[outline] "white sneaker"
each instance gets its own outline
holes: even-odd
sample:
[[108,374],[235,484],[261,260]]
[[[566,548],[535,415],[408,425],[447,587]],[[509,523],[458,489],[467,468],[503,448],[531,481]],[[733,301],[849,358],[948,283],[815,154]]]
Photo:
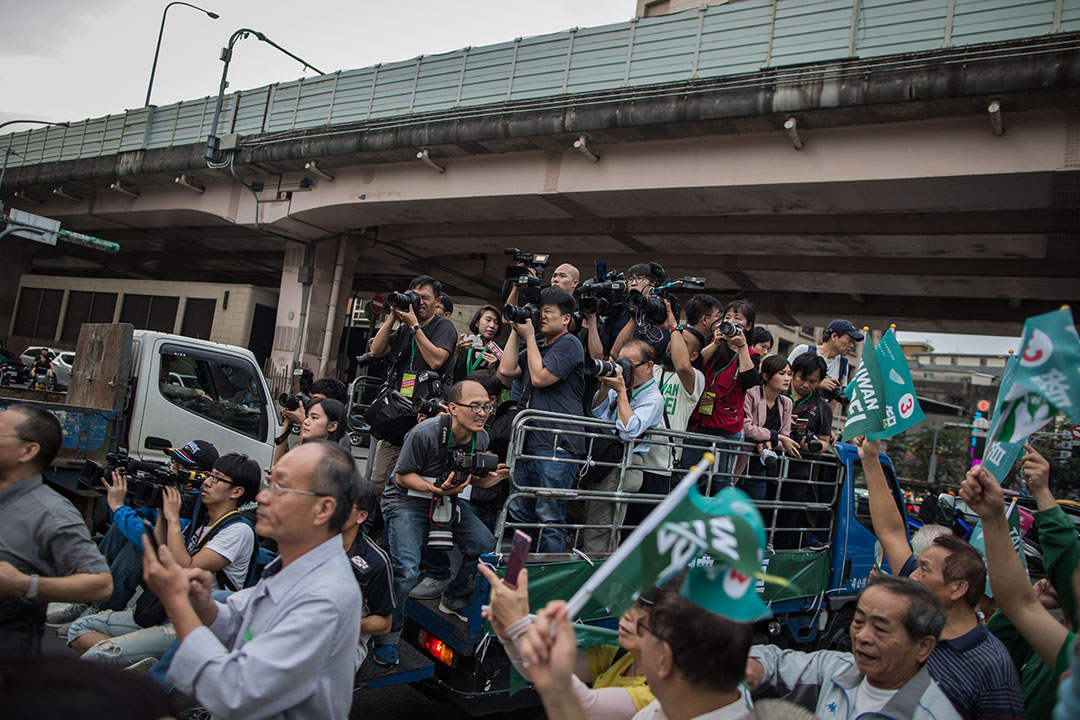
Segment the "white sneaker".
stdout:
[[159,661],[155,658],[151,657],[149,658],[145,658],[124,668],[126,670],[138,674],[145,674]]
[[467,616],[463,614],[464,607],[455,609],[448,607],[444,599],[439,602],[438,610],[442,613],[453,616],[467,624],[469,620]]
[[433,599],[441,596],[443,592],[449,583],[449,580],[438,580],[426,577],[409,592],[409,597],[416,599]]
[[46,623],[52,625],[59,625],[72,622],[84,614],[91,607],[87,604],[81,603],[49,603],[47,607],[46,619]]

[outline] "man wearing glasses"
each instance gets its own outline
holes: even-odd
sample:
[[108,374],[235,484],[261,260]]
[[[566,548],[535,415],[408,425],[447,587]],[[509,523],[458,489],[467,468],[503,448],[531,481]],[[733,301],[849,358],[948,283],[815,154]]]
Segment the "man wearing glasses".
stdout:
[[267,566],[258,584],[233,594],[223,603],[212,600],[213,576],[202,568],[181,568],[164,547],[155,554],[148,538],[144,544],[144,574],[149,587],[157,594],[174,625],[180,643],[167,677],[172,686],[195,697],[214,717],[345,718],[349,713],[361,623],[362,596],[343,548],[341,532],[358,497],[359,480],[352,456],[337,444],[317,440],[296,447],[275,464],[257,497],[256,532],[277,542],[280,556]]
[[16,661],[22,657],[40,652],[47,601],[80,602],[104,601],[112,593],[112,582],[107,563],[91,540],[83,520],[70,502],[43,484],[41,473],[51,464],[62,444],[63,432],[56,417],[40,408],[16,405],[0,414],[0,664]]
[[[608,491],[636,492],[641,488],[643,477],[643,466],[651,446],[642,441],[647,431],[663,422],[665,402],[652,372],[657,358],[650,344],[640,340],[631,340],[621,350],[615,374],[609,377],[596,377],[602,386],[595,394],[591,412],[595,418],[615,422],[617,436],[624,442],[633,443],[630,467],[614,467],[595,484],[587,484],[587,478],[582,480],[581,489]],[[626,504],[600,501],[586,502],[586,524],[602,526],[608,529],[586,529],[583,533],[583,550],[587,553],[613,552],[614,544],[609,545],[612,527],[622,525],[626,514]],[[632,369],[629,377],[623,377],[627,368]],[[616,545],[620,537],[617,532],[614,539]]]
[[495,549],[494,537],[467,502],[456,502],[457,498],[467,498],[471,487],[491,487],[509,477],[505,467],[479,478],[472,476],[461,478],[446,474],[449,451],[459,449],[469,454],[486,452],[488,445],[488,435],[484,428],[487,417],[493,411],[487,390],[477,382],[464,380],[452,386],[448,396],[449,421],[442,415],[421,422],[406,435],[392,481],[387,483],[382,499],[382,509],[385,522],[384,541],[392,563],[396,604],[391,632],[375,638],[374,660],[381,665],[395,665],[398,661],[397,645],[403,620],[402,611],[408,592],[418,583],[421,552],[428,541],[435,511],[448,498],[453,503],[448,522],[455,544],[463,555],[458,575],[445,587],[439,606],[439,611],[466,621],[462,610],[468,603],[471,592],[470,582],[480,554]]
[[[154,533],[158,544],[168,547],[175,562],[183,568],[201,568],[213,574],[215,589],[235,591],[245,586],[249,569],[256,550],[256,537],[251,523],[239,513],[239,507],[254,499],[259,490],[260,470],[256,462],[241,454],[231,453],[216,458],[211,471],[201,485],[201,501],[206,510],[206,518],[186,539],[181,523],[182,494],[174,485],[163,487],[162,509],[157,513]],[[175,640],[175,632],[170,623],[155,624],[141,613],[138,602],[133,610],[105,611],[80,617],[74,621],[68,631],[69,646],[83,653],[83,659],[124,666],[162,655]],[[116,473],[111,491],[126,491],[126,476]]]

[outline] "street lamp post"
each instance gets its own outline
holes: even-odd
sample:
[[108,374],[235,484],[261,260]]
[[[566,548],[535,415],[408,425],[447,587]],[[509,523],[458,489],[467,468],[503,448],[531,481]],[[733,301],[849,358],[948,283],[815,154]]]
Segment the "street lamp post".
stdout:
[[189,3],[176,1],[167,4],[163,12],[151,73],[145,101],[144,107],[148,107],[150,104],[151,93],[156,71],[156,66],[159,58],[160,48],[168,10],[174,5],[184,5],[200,11],[204,13],[212,19],[219,19],[219,15]]
[[[10,120],[0,124],[0,129],[13,124],[25,124],[23,123],[50,125],[66,127],[70,127],[68,122],[57,122],[34,120]],[[3,180],[8,163],[9,157],[13,152],[12,148],[13,140],[13,136],[9,141],[8,145],[4,153],[3,163],[0,167],[0,190],[3,186]],[[4,202],[0,201],[0,214],[2,214]]]

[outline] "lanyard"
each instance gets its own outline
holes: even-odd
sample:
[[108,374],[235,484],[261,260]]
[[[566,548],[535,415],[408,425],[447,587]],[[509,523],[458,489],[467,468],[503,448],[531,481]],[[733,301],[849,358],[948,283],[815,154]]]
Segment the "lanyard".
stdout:
[[812,397],[814,396],[814,393],[811,393],[794,405],[794,409],[798,409],[798,408]]
[[655,379],[650,379],[649,381],[640,387],[631,395],[630,400],[631,402],[637,398],[640,394],[652,385],[655,384]]
[[[482,354],[482,350],[478,350],[474,348],[470,348],[466,359],[467,373],[470,374],[477,370],[483,362]],[[475,364],[473,361],[475,358]]]
[[[414,368],[414,360],[417,349],[417,345],[414,333],[410,339],[411,345],[411,349],[409,369],[411,372]],[[423,331],[426,327],[426,324],[421,326],[419,331]],[[433,318],[426,323],[429,324],[435,319]]]
[[[451,441],[453,440],[452,427],[451,430],[448,434],[446,445],[448,450],[451,446]],[[474,432],[472,437],[470,453],[475,453],[476,436]]]

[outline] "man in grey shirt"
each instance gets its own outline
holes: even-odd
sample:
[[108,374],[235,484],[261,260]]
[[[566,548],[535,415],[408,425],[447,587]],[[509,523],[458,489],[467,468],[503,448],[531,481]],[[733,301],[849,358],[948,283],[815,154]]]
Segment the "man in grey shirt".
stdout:
[[[224,604],[211,600],[212,576],[204,570],[179,568],[168,551],[144,553],[144,578],[163,604],[174,625],[180,644],[167,677],[170,684],[194,696],[215,718],[249,717],[303,719],[346,718],[350,710],[361,622],[362,596],[343,548],[341,531],[358,496],[358,479],[352,457],[342,447],[324,440],[299,445],[275,464],[257,499],[257,534],[277,540],[280,556],[266,567],[259,584],[231,595]],[[152,547],[144,537],[144,548]]]
[[0,665],[39,652],[47,602],[90,602],[107,600],[112,593],[112,580],[107,563],[91,540],[84,522],[70,502],[43,484],[41,473],[54,459],[62,444],[63,436],[60,424],[53,414],[32,406],[17,405],[0,414]]

